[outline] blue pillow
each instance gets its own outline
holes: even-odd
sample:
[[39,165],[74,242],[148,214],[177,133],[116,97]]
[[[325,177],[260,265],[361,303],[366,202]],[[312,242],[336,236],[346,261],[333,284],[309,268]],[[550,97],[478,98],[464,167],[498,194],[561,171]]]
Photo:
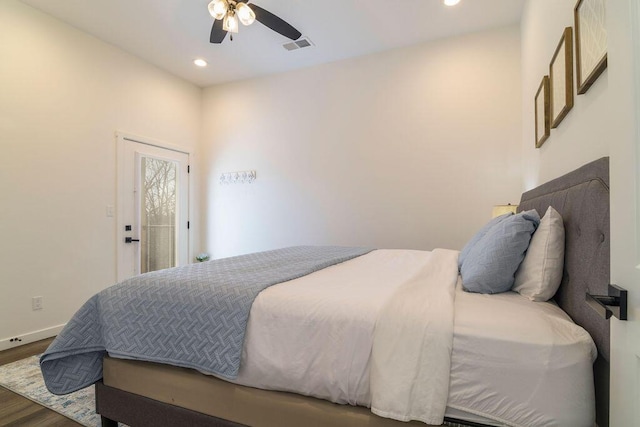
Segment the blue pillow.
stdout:
[[469,251],[461,267],[462,284],[465,291],[472,292],[490,294],[505,292],[510,290],[514,284],[515,274],[526,253],[530,240],[540,221],[539,214],[535,210],[531,210],[508,217],[491,227],[485,234]]
[[462,249],[459,255],[458,262],[458,267],[460,272],[464,260],[470,251],[476,244],[492,227],[508,217],[513,216],[512,211],[507,213],[499,216],[492,219],[473,236]]

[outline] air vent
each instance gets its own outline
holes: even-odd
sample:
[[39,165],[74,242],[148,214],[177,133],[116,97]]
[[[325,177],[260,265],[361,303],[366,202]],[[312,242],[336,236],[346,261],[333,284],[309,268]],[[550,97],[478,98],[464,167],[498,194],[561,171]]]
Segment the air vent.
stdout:
[[305,37],[303,37],[295,41],[283,44],[283,46],[286,50],[291,51],[303,48],[306,48],[314,45],[309,38]]

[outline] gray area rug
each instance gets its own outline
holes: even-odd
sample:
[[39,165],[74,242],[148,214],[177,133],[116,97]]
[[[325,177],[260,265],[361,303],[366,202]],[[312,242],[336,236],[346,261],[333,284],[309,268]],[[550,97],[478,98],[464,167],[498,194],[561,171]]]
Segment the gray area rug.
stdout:
[[46,389],[39,365],[39,356],[32,356],[0,367],[0,385],[36,403],[46,407],[87,427],[100,427],[100,417],[95,412],[95,402],[94,385],[67,395],[61,396],[54,395]]

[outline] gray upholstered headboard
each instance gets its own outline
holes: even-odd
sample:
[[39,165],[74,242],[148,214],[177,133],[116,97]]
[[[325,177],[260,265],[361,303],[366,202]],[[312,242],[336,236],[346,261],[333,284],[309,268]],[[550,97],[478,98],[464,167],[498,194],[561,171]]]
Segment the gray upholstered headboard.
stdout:
[[553,206],[563,217],[565,229],[565,258],[563,278],[559,291],[554,298],[560,307],[571,316],[574,321],[588,331],[594,339],[600,355],[594,366],[597,406],[597,417],[599,426],[608,426],[609,368],[609,323],[589,307],[585,301],[586,292],[602,295],[606,295],[610,276],[609,159],[606,157],[587,164],[576,170],[522,194],[518,211],[536,209],[542,217],[549,206]]

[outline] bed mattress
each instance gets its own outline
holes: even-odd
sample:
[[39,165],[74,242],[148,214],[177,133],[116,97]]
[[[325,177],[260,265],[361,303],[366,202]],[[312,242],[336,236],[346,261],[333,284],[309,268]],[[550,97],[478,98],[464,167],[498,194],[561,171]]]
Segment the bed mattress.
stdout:
[[593,364],[597,356],[597,350],[589,334],[581,327],[577,325],[554,302],[533,302],[515,292],[487,295],[467,293],[459,286],[456,293],[454,335],[448,407],[483,416],[509,425],[526,426],[592,426],[595,419]]

